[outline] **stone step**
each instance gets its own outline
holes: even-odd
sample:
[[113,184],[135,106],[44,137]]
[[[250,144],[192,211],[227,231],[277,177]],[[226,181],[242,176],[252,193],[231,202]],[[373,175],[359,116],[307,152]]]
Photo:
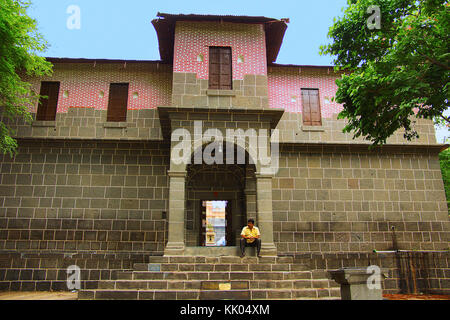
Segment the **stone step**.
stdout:
[[291,290],[281,289],[274,289],[270,290],[260,289],[252,289],[251,292],[252,296],[252,300],[269,300],[273,299],[280,300],[290,300],[313,299],[328,299],[332,298],[339,299],[340,297],[340,289],[331,288],[333,289],[295,289]]
[[209,290],[207,291],[200,291],[199,298],[201,300],[250,300],[251,298],[251,294],[250,290],[228,290],[224,291],[218,290]]
[[249,288],[249,281],[231,281],[227,282],[219,281],[201,281],[200,289],[206,291],[219,291],[240,290],[248,290]]
[[203,272],[197,271],[188,272],[178,271],[156,272],[135,271],[131,272],[121,272],[117,273],[117,279],[120,280],[269,280],[273,281],[284,280],[290,280],[313,279],[314,274],[309,271],[291,271],[293,272],[275,271],[268,272],[260,271],[248,271],[212,272]]
[[308,279],[327,280],[331,285],[335,286],[339,285],[335,281],[327,279],[326,272],[314,270],[312,271],[292,271],[288,272],[282,271],[213,271],[208,272],[194,271],[168,271],[164,272],[152,271],[119,271],[115,273],[113,279],[118,280],[272,280],[297,280]]
[[[210,257],[231,256],[240,256],[241,253],[240,246],[216,247],[206,247],[200,246],[202,247],[196,246],[198,247],[186,247],[184,251],[184,256],[195,256]],[[245,250],[246,256],[251,257],[257,257],[256,247],[246,247]]]
[[230,290],[255,289],[294,289],[317,288],[331,288],[339,286],[330,280],[316,279],[307,279],[303,280],[280,280],[276,281],[266,280],[247,281],[243,280],[224,281],[216,280],[207,280],[209,281],[197,280],[192,281],[184,280],[107,280],[98,282],[98,289],[119,289],[123,290],[128,289],[155,290],[173,290],[177,289],[182,290],[200,289],[205,290],[218,290],[229,287]]
[[80,299],[168,300],[193,300],[224,299],[228,300],[285,299],[291,300],[300,299],[340,299],[340,289],[338,283],[328,279],[328,274],[323,270],[312,270],[303,264],[295,263],[292,257],[266,257],[258,258],[254,257],[218,256],[211,257],[207,256],[151,256],[148,263],[135,263],[132,270],[115,271],[111,280],[100,280],[96,289],[87,288],[80,291]]
[[308,279],[304,280],[286,280],[272,281],[268,280],[256,281],[250,281],[250,289],[303,289],[312,288],[316,289],[327,288],[333,288],[337,287],[335,284],[331,283],[333,281],[322,279]]
[[255,257],[246,257],[242,258],[238,256],[222,256],[218,257],[196,256],[149,256],[149,263],[152,264],[154,263],[159,264],[163,263],[166,264],[170,263],[187,264],[197,264],[201,263],[206,264],[240,264],[244,263],[251,264],[287,264],[293,264],[294,262],[293,257],[263,257],[259,258]]
[[275,299],[279,300],[284,299],[290,300],[301,299],[338,299],[340,295],[339,289],[294,289],[290,290],[280,289],[272,289],[228,290],[229,291],[213,290],[206,291],[198,290],[106,290],[99,289],[95,290],[83,290],[78,293],[78,300],[184,300],[227,299],[251,300],[270,299]]
[[199,280],[191,281],[169,280],[111,280],[99,282],[98,289],[138,289],[161,290],[187,289],[188,290],[196,289],[211,290],[219,290],[220,284],[229,284],[231,289],[249,289],[249,281],[205,281]]
[[200,290],[162,290],[161,291],[155,290],[106,290],[98,289],[96,290],[84,290],[79,292],[78,297],[79,300],[199,300]]
[[309,269],[306,266],[297,264],[290,264],[286,263],[278,264],[272,264],[266,263],[262,264],[242,263],[222,263],[218,264],[196,263],[137,263],[133,266],[135,271],[160,271],[164,272],[169,271],[209,271],[207,272],[218,271],[222,272],[227,271],[305,271]]

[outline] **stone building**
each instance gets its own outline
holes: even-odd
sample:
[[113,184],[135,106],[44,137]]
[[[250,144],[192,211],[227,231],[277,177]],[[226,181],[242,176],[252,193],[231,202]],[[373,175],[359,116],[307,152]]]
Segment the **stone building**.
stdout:
[[[282,65],[275,63],[289,21],[262,17],[158,14],[158,18],[152,21],[158,38],[161,61],[148,61],[48,58],[54,65],[53,77],[27,79],[36,91],[49,97],[32,107],[36,120],[30,126],[17,119],[13,124],[19,144],[16,157],[0,156],[0,289],[21,290],[65,289],[65,266],[75,263],[81,267],[86,289],[91,281],[112,279],[113,271],[129,269],[136,263],[148,263],[151,256],[204,256],[237,255],[236,242],[247,219],[254,218],[262,233],[262,255],[266,257],[287,256],[315,270],[361,265],[376,261],[392,269],[392,281],[385,282],[386,290],[397,291],[402,287],[401,272],[396,270],[394,254],[381,257],[371,251],[420,250],[427,258],[427,276],[418,275],[426,288],[448,293],[448,252],[450,226],[438,155],[446,146],[437,143],[432,121],[418,120],[415,126],[421,137],[408,143],[400,131],[390,138],[385,146],[369,151],[367,142],[342,132],[345,122],[336,118],[342,107],[333,101],[338,75],[331,66]],[[205,236],[208,231],[206,202],[225,201],[225,241],[219,246],[206,246]],[[245,161],[205,163],[200,157],[208,153],[214,157],[227,154],[243,155]],[[223,143],[212,143],[212,137],[223,137]],[[261,144],[271,157],[261,157]],[[238,140],[239,133],[248,138]]]

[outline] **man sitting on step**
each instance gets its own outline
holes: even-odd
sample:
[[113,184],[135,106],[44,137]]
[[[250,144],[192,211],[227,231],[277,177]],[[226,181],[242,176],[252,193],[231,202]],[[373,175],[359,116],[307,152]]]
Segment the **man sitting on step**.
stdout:
[[253,218],[248,220],[248,225],[242,229],[240,242],[241,256],[242,257],[246,256],[245,255],[245,247],[256,247],[257,249],[257,256],[260,257],[261,241],[259,228],[255,227]]

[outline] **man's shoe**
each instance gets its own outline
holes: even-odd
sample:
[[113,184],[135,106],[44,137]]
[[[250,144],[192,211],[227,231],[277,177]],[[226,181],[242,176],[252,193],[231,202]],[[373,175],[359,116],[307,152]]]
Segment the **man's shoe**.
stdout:
[[241,254],[240,257],[243,258],[245,257],[245,254]]

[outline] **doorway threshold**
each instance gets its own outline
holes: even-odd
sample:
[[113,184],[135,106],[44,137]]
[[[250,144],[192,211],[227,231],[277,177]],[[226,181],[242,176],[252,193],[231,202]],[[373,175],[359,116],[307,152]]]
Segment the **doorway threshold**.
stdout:
[[[199,246],[197,247],[185,247],[184,256],[205,256],[210,257],[231,256],[240,256],[240,249],[238,246],[218,247],[209,247]],[[255,248],[247,247],[246,250],[246,256],[256,256]]]

